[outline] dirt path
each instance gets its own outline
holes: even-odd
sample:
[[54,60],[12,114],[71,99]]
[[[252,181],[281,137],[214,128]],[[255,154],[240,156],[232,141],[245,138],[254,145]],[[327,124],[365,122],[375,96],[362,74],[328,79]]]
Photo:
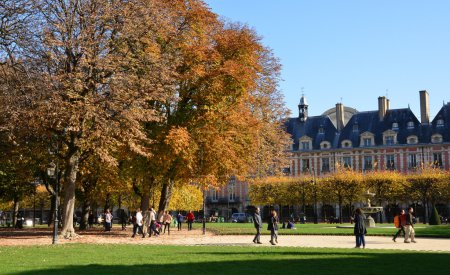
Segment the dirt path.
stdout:
[[[158,237],[144,238],[138,236],[131,238],[131,230],[122,231],[120,228],[113,228],[113,232],[103,232],[101,228],[96,228],[83,232],[79,231],[80,237],[73,240],[58,239],[60,244],[73,243],[116,244],[159,245],[231,245],[242,246],[272,246],[269,242],[269,236],[261,236],[262,245],[257,245],[252,243],[253,236],[238,235],[228,236],[218,236],[208,232],[204,236],[200,230],[195,230],[189,231],[185,230],[181,231],[172,230],[170,235],[164,234]],[[366,236],[366,249],[389,249],[450,252],[450,239],[419,238],[417,243],[403,243],[403,240],[399,238],[395,244],[389,237],[384,237]],[[354,236],[280,236],[278,246],[295,247],[316,247],[339,248],[352,248],[355,244]],[[33,229],[15,230],[2,228],[0,231],[0,246],[37,245],[48,245],[52,243],[52,234],[51,229]]]

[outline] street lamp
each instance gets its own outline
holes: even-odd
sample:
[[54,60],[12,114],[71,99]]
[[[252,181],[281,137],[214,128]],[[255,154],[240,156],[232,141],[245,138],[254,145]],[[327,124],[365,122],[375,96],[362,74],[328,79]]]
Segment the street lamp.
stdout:
[[57,244],[58,242],[58,235],[57,237],[58,231],[58,198],[59,188],[58,165],[58,160],[56,164],[52,161],[47,169],[47,174],[49,178],[53,178],[56,180],[55,183],[55,211],[54,216],[55,214],[54,222],[53,235],[52,244]]

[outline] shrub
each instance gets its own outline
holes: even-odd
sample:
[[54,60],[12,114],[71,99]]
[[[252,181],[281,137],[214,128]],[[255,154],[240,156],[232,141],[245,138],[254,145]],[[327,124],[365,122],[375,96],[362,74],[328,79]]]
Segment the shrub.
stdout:
[[429,224],[432,225],[440,225],[441,223],[440,217],[437,210],[435,206],[433,206],[433,212],[430,218]]

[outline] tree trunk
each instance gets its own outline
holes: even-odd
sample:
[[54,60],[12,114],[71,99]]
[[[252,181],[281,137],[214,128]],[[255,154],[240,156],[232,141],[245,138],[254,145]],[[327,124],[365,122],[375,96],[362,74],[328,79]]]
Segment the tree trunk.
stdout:
[[14,228],[16,226],[18,213],[19,209],[19,201],[17,197],[14,197],[13,214],[13,219],[12,223],[13,221],[12,227]]
[[72,149],[72,153],[68,159],[66,164],[65,179],[64,191],[63,216],[63,226],[61,232],[61,236],[65,238],[70,239],[76,236],[75,231],[73,225],[73,218],[75,202],[75,198],[76,180],[78,169],[80,155],[78,149]]
[[108,192],[106,195],[104,209],[103,213],[106,213],[106,210],[110,209],[111,207],[110,201],[111,197],[110,193]]
[[172,194],[174,183],[175,182],[171,179],[170,179],[162,185],[161,196],[159,204],[158,211],[159,215],[158,216],[162,214],[168,208]]
[[339,223],[342,224],[342,212],[343,214],[342,207],[342,199],[339,199]]
[[425,215],[424,219],[423,224],[427,224],[429,220],[429,211],[428,200],[424,200],[424,215]]
[[87,229],[89,213],[91,209],[91,204],[89,199],[85,199],[83,204],[82,215],[80,225],[80,230],[85,230]]
[[142,194],[141,199],[141,210],[143,211],[147,211],[145,210],[149,209],[150,194],[148,192],[144,192],[144,194]]

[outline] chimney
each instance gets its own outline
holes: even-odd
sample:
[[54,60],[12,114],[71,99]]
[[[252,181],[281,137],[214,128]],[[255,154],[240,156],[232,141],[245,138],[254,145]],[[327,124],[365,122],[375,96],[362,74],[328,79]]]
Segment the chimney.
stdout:
[[344,107],[342,103],[337,103],[336,106],[336,127],[338,132],[340,132],[344,127]]
[[421,90],[423,91],[419,91],[420,97],[420,101],[421,119],[421,123],[424,124],[429,124],[429,117],[430,119],[429,110],[429,96],[427,91],[425,90]]
[[384,120],[384,118],[388,109],[389,109],[389,100],[385,97],[383,96],[378,98],[378,107],[379,119],[380,121]]

